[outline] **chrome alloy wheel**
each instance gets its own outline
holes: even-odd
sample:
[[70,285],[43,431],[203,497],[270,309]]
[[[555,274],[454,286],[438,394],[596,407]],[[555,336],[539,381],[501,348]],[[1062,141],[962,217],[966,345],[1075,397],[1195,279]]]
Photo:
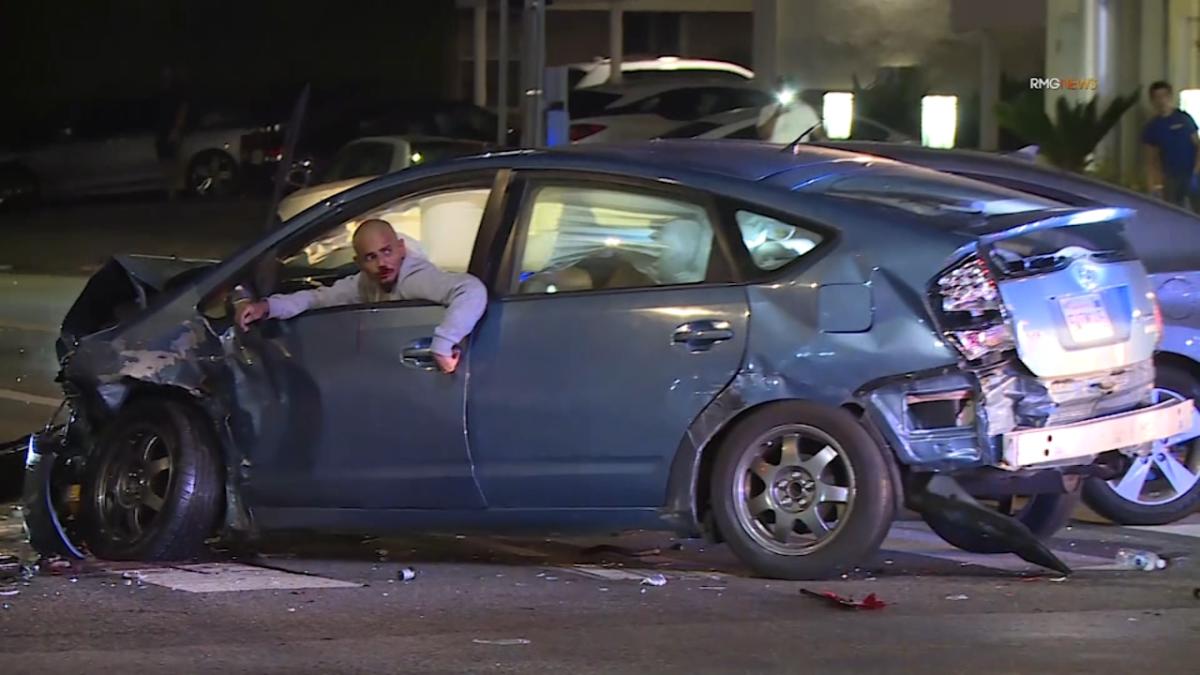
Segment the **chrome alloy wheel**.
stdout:
[[856,492],[854,470],[845,451],[833,437],[821,430],[807,425],[787,425],[771,429],[746,448],[737,464],[732,496],[739,524],[758,545],[775,554],[792,556],[809,554],[827,543],[846,519],[852,509]]
[[[1149,452],[1131,457],[1129,467],[1122,476],[1108,482],[1109,487],[1126,501],[1145,506],[1156,506],[1169,503],[1187,494],[1200,478],[1200,410],[1193,414],[1192,427],[1173,437],[1153,442]],[[1181,401],[1187,399],[1184,395],[1168,389],[1156,388],[1151,401],[1155,404],[1173,400]]]

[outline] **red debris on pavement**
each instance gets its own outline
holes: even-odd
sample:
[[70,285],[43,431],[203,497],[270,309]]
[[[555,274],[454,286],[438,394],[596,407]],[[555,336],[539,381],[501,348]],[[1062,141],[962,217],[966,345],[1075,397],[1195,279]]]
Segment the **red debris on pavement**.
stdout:
[[801,589],[802,594],[825,601],[837,607],[854,610],[876,610],[885,608],[888,604],[878,599],[874,593],[869,594],[860,601],[856,601],[851,597],[844,597],[832,592],[818,592],[805,589]]

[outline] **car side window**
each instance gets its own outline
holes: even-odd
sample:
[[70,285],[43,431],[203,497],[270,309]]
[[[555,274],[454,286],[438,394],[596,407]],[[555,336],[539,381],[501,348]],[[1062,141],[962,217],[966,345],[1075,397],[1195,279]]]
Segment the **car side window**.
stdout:
[[519,226],[519,295],[693,284],[707,281],[714,254],[714,229],[706,208],[687,201],[616,188],[545,185],[533,189]]
[[768,272],[777,270],[806,254],[822,242],[822,237],[815,233],[764,215],[740,209],[735,216],[742,238],[754,264],[759,270]]
[[406,245],[409,255],[424,256],[443,271],[466,273],[491,189],[480,187],[439,191],[401,198],[323,231],[320,236],[306,243],[284,260],[285,278],[311,276],[328,283],[356,272],[352,237],[359,224],[370,219],[381,219],[391,224]]

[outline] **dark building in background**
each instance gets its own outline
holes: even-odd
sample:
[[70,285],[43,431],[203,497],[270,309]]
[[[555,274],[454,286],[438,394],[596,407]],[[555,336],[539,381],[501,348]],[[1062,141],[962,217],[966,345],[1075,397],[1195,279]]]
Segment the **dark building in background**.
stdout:
[[5,104],[0,111],[3,133],[52,117],[84,101],[135,99],[155,93],[162,67],[169,64],[185,70],[193,96],[247,107],[295,97],[304,83],[312,82],[315,92],[328,91],[341,95],[423,99],[453,97],[456,14],[453,2],[406,0],[388,2],[342,1],[337,3],[266,0],[243,2],[228,0],[109,0],[105,2],[5,2],[0,13],[0,81],[4,82]]

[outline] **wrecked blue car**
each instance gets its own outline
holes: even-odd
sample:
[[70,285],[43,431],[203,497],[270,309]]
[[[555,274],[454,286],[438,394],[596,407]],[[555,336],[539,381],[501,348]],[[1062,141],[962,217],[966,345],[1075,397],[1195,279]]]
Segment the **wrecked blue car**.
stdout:
[[[948,541],[967,550],[1029,552],[1066,522],[1084,477],[1111,477],[1105,455],[1177,434],[1192,424],[1191,400],[1153,401],[1154,354],[1163,326],[1146,273],[1120,233],[1127,210],[1067,207],[1020,192],[876,158],[822,148],[666,141],[627,146],[495,154],[407,170],[348,190],[301,213],[220,264],[122,257],[96,274],[64,321],[60,350],[67,407],[59,423],[30,441],[26,497],[31,536],[42,549],[120,559],[177,559],[192,556],[214,537],[241,538],[276,529],[388,532],[534,530],[561,532],[647,528],[724,540],[757,574],[812,579],[862,562],[880,546],[899,507],[912,506]],[[443,269],[475,273],[489,288],[490,303],[453,376],[436,370],[428,347],[443,308],[414,302],[331,307],[241,330],[231,321],[236,304],[252,297],[328,284],[354,271],[348,234],[365,218],[385,218],[421,254]]]

